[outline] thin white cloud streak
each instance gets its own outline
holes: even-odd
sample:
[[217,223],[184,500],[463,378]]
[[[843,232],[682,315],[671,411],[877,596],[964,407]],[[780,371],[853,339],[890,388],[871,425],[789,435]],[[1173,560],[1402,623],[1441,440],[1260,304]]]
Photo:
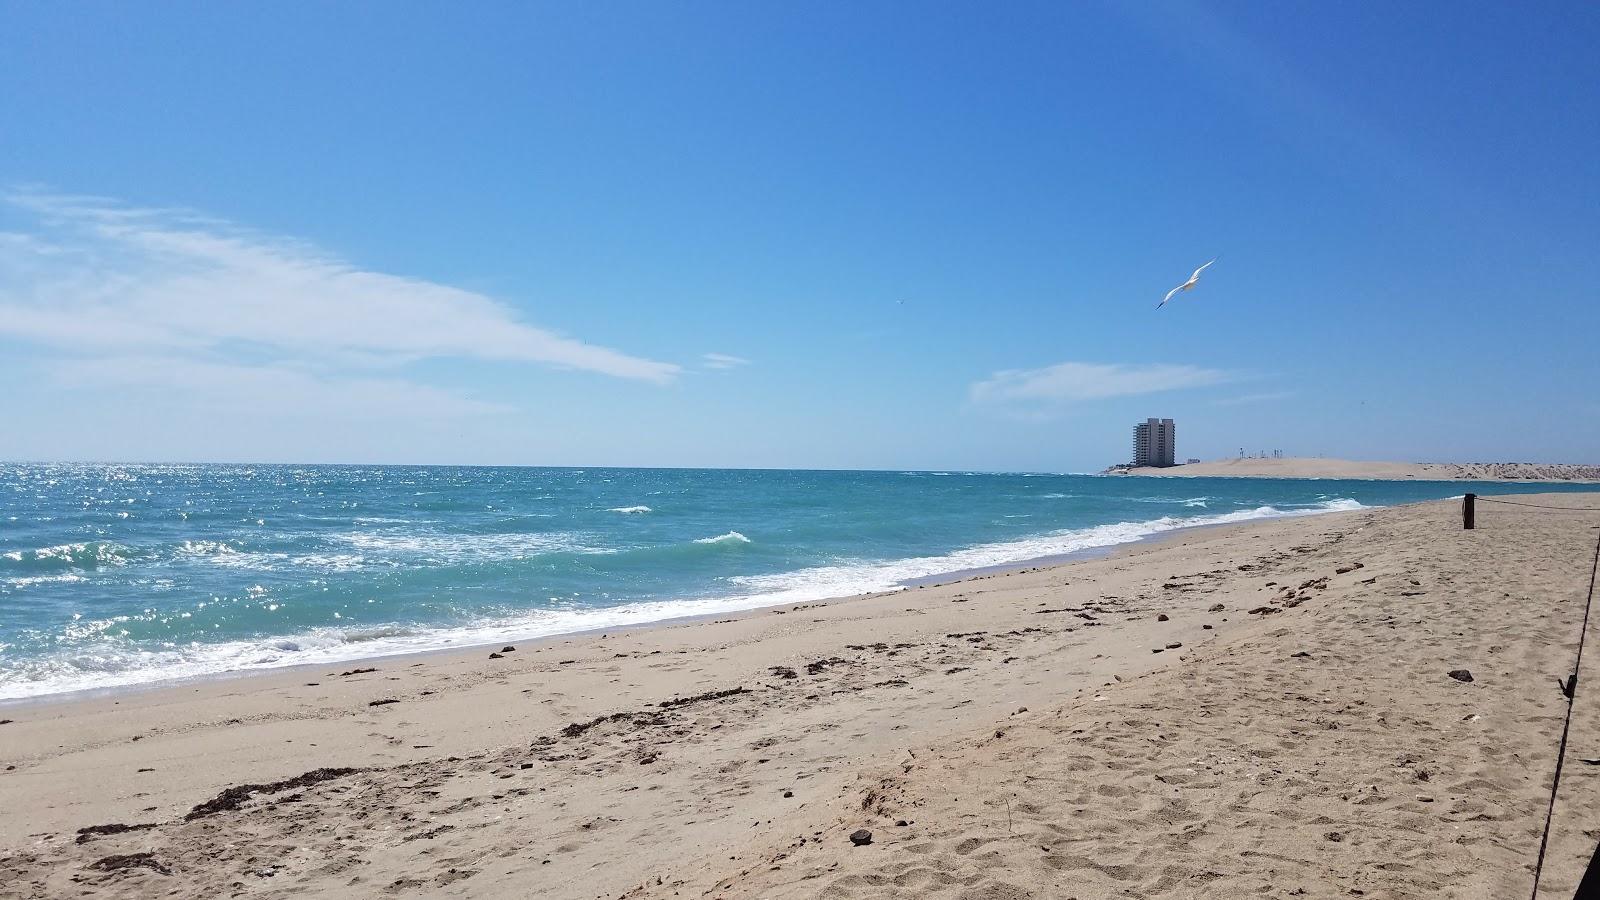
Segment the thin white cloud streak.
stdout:
[[1250,394],[1229,398],[1215,400],[1216,405],[1226,406],[1270,402],[1289,398],[1295,396],[1295,391],[1275,391]]
[[970,399],[978,405],[1008,405],[1051,406],[1100,399],[1147,394],[1217,385],[1236,380],[1236,374],[1220,370],[1182,364],[1110,364],[1075,362],[1063,362],[1042,368],[1002,370],[972,385],[969,390]]
[[169,398],[179,398],[183,406],[221,415],[247,414],[252,416],[323,421],[436,419],[488,415],[507,412],[509,407],[477,400],[441,388],[394,378],[355,376],[332,377],[283,364],[241,365],[151,356],[122,356],[106,358],[56,360],[46,368],[64,386],[92,391],[113,383],[119,390],[147,388]]
[[241,345],[284,358],[336,366],[401,364],[426,357],[533,363],[658,383],[673,381],[682,368],[567,337],[520,321],[514,309],[481,294],[420,279],[363,270],[301,242],[266,237],[190,213],[121,207],[108,200],[15,192],[8,202],[37,215],[46,227],[38,234],[10,234],[0,241],[0,334],[65,348],[130,353],[213,353]]
[[702,358],[704,367],[710,369],[724,370],[749,365],[752,361],[741,357],[712,352],[703,354]]

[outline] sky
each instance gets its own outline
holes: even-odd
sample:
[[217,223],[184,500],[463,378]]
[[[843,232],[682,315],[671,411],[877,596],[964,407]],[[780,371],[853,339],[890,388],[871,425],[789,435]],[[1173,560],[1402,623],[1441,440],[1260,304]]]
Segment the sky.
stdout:
[[[1600,6],[1576,3],[868,3],[5,3],[0,46],[0,460],[325,462],[1093,471],[1130,457],[1132,424],[1150,415],[1176,419],[1179,456],[1209,459],[1267,451],[1373,460],[1600,462]],[[1197,286],[1157,311],[1163,295],[1213,257]]]

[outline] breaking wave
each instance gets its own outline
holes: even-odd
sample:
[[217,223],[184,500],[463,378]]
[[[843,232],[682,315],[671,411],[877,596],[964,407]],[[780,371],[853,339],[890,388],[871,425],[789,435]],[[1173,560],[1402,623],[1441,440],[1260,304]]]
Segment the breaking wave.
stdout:
[[750,539],[741,533],[736,531],[730,531],[724,534],[712,537],[695,539],[694,543],[701,544],[720,544],[741,543],[746,544],[751,543]]

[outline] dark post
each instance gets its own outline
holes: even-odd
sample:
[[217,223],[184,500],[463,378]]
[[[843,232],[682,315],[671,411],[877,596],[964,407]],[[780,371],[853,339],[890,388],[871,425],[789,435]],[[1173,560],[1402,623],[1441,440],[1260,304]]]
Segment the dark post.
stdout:
[[1596,853],[1592,858],[1576,892],[1573,896],[1573,900],[1600,900],[1600,847],[1597,847]]
[[1465,493],[1463,500],[1463,526],[1465,530],[1473,530],[1475,527],[1475,507],[1476,493]]

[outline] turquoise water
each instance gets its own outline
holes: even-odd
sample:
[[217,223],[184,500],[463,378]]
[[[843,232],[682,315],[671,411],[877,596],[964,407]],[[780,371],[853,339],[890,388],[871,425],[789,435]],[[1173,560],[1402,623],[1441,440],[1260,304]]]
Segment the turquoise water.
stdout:
[[174,678],[510,640],[895,588],[912,579],[1126,543],[1171,528],[1484,493],[1527,491],[1528,486],[1462,483],[1228,479],[1145,479],[972,473],[310,466],[0,465],[0,699],[137,684]]

